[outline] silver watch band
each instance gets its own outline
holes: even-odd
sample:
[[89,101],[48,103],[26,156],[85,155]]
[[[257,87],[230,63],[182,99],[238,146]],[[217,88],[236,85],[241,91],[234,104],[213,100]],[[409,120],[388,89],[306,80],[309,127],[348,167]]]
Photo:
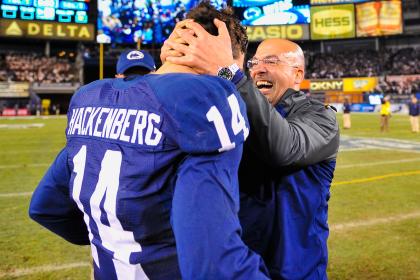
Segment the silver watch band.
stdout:
[[232,74],[235,75],[235,73],[239,70],[239,66],[235,63],[233,64],[229,66],[228,67],[230,71],[231,69]]

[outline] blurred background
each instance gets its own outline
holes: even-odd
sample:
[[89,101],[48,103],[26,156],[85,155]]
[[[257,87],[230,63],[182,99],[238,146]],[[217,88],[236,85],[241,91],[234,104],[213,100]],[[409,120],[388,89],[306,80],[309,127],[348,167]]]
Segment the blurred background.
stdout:
[[[197,4],[200,0],[101,0],[97,1],[51,0],[0,0],[0,105],[3,115],[30,115],[36,113],[36,107],[42,106],[42,113],[66,113],[71,94],[80,86],[99,78],[100,50],[99,43],[103,43],[104,52],[103,77],[114,77],[117,56],[126,48],[140,48],[150,51],[159,66],[160,46],[170,33],[176,23],[184,18],[189,9]],[[305,51],[307,69],[305,82],[301,85],[304,90],[327,103],[341,103],[346,96],[356,105],[353,111],[374,111],[379,99],[385,95],[391,95],[394,110],[408,110],[396,104],[408,103],[410,94],[420,93],[419,63],[420,55],[420,3],[415,0],[398,1],[300,0],[213,0],[216,7],[233,6],[235,13],[247,27],[250,43],[248,57],[253,55],[259,42],[267,38],[287,38],[298,42]]]
[[[420,279],[420,136],[410,127],[409,108],[413,95],[420,99],[420,5],[419,0],[390,1],[311,0],[212,0],[212,4],[219,8],[230,5],[247,29],[250,42],[247,57],[251,57],[262,40],[269,38],[286,38],[297,42],[305,52],[306,66],[306,78],[301,87],[307,94],[337,108],[342,138],[329,206],[330,235],[329,244],[330,259],[328,271],[330,279]],[[72,95],[79,87],[102,77],[114,77],[117,58],[124,49],[135,48],[150,51],[159,67],[160,47],[174,27],[199,0],[0,0],[0,212],[0,279],[90,279],[89,249],[70,245],[29,220],[27,210],[32,192],[60,149],[65,143],[66,112]],[[386,96],[390,98],[391,114],[388,131],[380,131],[380,110]],[[346,107],[351,113],[351,124],[347,128],[343,121],[343,111]]]

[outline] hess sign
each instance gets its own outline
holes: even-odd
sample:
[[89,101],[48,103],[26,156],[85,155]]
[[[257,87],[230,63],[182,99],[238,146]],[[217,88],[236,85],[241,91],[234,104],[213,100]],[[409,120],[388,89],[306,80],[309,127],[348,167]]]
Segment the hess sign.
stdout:
[[355,37],[355,29],[354,10],[354,6],[352,5],[319,6],[311,8],[311,38],[315,40],[324,39],[349,38]]

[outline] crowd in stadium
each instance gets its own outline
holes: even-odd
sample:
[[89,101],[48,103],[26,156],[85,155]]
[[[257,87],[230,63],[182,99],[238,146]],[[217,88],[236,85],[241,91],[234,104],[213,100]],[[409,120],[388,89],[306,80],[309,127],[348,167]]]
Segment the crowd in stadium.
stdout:
[[415,94],[420,92],[420,80],[419,78],[415,79],[416,78],[407,79],[399,81],[392,81],[388,79],[384,78],[382,78],[381,80],[380,78],[378,85],[376,86],[374,91],[377,93],[381,93],[385,95],[392,94],[396,95],[411,94]]
[[395,50],[388,49],[384,51],[377,52],[372,50],[356,50],[347,52],[333,53],[309,53],[307,69],[307,78],[312,79],[329,79],[345,77],[368,77],[388,75],[408,75],[420,73],[420,49],[406,48],[405,49]]
[[382,73],[383,67],[381,61],[384,61],[379,53],[371,50],[357,50],[357,51],[334,53],[310,53],[309,61],[307,69],[307,78],[314,79],[329,79],[345,77],[366,77],[377,76]]
[[[308,57],[306,79],[330,79],[346,77],[369,77],[389,75],[407,75],[420,74],[420,50],[412,48],[399,49],[401,50],[378,52],[371,50],[360,50],[348,52],[334,53],[319,53],[305,52]],[[75,73],[76,67],[74,62],[67,58],[47,57],[33,53],[8,53],[10,54],[0,55],[0,81],[24,81],[42,83],[66,83],[77,82]],[[374,91],[386,94],[410,94],[420,92],[420,80],[413,79],[405,82],[391,80],[385,78],[381,80]],[[83,54],[84,59],[97,58],[98,54],[96,48],[85,48]],[[105,56],[108,58],[118,58],[119,52],[111,51]]]
[[50,57],[43,56],[35,53],[8,53],[10,54],[0,55],[0,81],[23,81],[39,83],[70,83],[75,82],[75,64],[66,58]]
[[393,53],[389,62],[389,66],[390,72],[394,75],[399,75],[420,74],[420,49],[406,48]]

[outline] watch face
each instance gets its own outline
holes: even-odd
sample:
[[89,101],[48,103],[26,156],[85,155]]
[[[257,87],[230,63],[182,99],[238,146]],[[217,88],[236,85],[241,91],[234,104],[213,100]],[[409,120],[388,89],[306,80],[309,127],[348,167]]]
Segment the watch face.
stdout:
[[218,75],[220,77],[228,80],[232,80],[233,76],[233,75],[232,71],[228,68],[226,67],[224,67],[219,70]]

